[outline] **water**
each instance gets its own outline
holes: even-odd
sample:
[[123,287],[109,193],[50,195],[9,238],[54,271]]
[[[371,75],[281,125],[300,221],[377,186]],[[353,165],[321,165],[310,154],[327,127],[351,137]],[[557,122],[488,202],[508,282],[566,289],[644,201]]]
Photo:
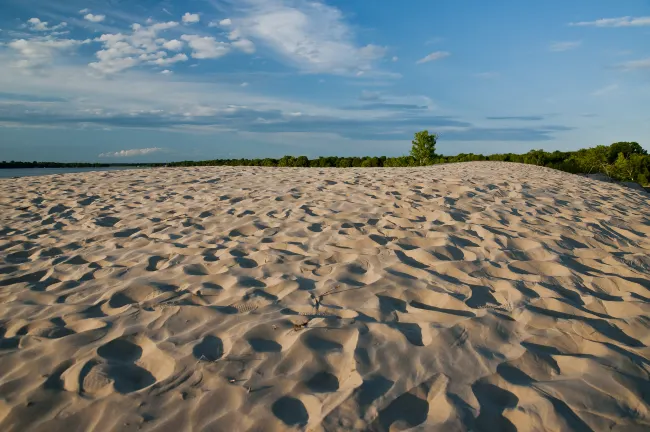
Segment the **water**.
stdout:
[[84,173],[98,171],[117,171],[131,169],[138,169],[138,167],[98,167],[96,168],[26,168],[4,169],[0,169],[0,178],[24,177],[29,176],[38,176],[71,173]]

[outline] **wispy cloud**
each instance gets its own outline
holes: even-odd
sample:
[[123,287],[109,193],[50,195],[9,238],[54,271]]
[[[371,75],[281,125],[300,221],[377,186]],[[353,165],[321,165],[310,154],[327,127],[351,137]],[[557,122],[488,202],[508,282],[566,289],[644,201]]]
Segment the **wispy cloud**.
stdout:
[[568,24],[571,26],[596,27],[635,27],[650,26],[650,17],[636,17],[624,16],[626,17],[600,19],[593,21],[575,22]]
[[634,60],[622,63],[619,66],[621,69],[630,71],[633,70],[641,70],[650,69],[650,58],[645,59]]
[[162,148],[154,147],[152,148],[134,149],[124,150],[113,152],[102,153],[97,156],[104,158],[110,158],[129,157],[140,156],[162,151]]
[[504,120],[525,121],[541,121],[545,119],[545,117],[543,116],[489,116],[491,117],[486,117],[487,120]]
[[476,73],[474,75],[475,77],[485,79],[492,79],[497,78],[501,75],[498,72],[490,71],[486,72],[484,72]]
[[[85,41],[71,39],[61,38],[53,34],[49,34],[44,36],[34,36],[27,38],[23,38],[10,41],[7,45],[15,53],[17,57],[15,61],[11,62],[12,66],[24,69],[28,69],[42,67],[53,62],[57,56],[63,52],[71,50],[90,41],[84,40]],[[47,28],[50,30],[57,28],[57,26]],[[38,22],[47,26],[46,22],[44,23],[39,20]],[[36,23],[35,19],[31,19],[31,23]],[[40,31],[39,28],[34,30]]]
[[582,41],[561,41],[559,42],[555,42],[551,43],[549,47],[549,51],[556,52],[562,52],[572,50],[577,48],[582,45]]
[[616,92],[619,88],[619,85],[615,83],[601,88],[596,90],[591,93],[592,96],[602,96]]
[[317,1],[297,0],[246,0],[241,2],[237,12],[238,17],[226,23],[233,26],[243,37],[257,41],[269,48],[285,60],[306,72],[351,75],[372,69],[373,62],[385,56],[386,48],[372,44],[360,46],[355,43],[353,31],[345,22],[342,12],[336,8]]
[[445,38],[441,37],[433,37],[425,42],[425,45],[432,45],[441,43],[445,41]]
[[416,64],[422,64],[442,59],[447,57],[451,54],[450,53],[445,51],[438,51],[431,53],[428,55],[417,61]]

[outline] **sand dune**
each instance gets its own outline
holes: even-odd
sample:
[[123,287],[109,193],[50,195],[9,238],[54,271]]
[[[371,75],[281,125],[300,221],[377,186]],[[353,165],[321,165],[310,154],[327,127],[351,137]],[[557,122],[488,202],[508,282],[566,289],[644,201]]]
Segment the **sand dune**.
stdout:
[[102,172],[0,180],[0,431],[149,430],[279,431],[283,430],[472,431],[650,430],[650,196],[646,193],[534,166],[483,162],[410,169],[282,169],[211,167]]

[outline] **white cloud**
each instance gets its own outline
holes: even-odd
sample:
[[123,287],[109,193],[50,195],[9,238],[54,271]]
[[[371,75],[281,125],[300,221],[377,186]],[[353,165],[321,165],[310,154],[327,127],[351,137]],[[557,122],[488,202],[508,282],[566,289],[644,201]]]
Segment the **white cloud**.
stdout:
[[172,74],[174,73],[170,70],[166,69],[160,72],[161,74],[166,75]]
[[352,74],[359,70],[370,70],[374,61],[385,55],[385,49],[371,45],[364,47],[356,46],[352,29],[344,22],[343,16],[340,10],[317,1],[299,0],[245,0],[237,21],[238,31],[242,38],[248,38],[266,45],[287,61],[308,72],[342,74]]
[[194,23],[200,22],[200,18],[199,14],[192,14],[188,12],[183,15],[182,19],[183,23],[189,24]]
[[619,85],[617,84],[612,84],[599,89],[598,89],[590,94],[593,96],[603,96],[614,92],[619,89]]
[[99,154],[99,157],[127,157],[140,156],[162,151],[162,148],[154,147],[153,148],[133,149],[117,151],[118,152],[111,152],[103,153]]
[[612,18],[608,18],[591,21],[570,23],[569,26],[579,26],[602,27],[633,27],[650,26],[650,17],[635,17],[625,16],[627,17]]
[[181,35],[181,40],[186,41],[192,50],[191,56],[196,59],[212,59],[222,57],[230,51],[230,46],[226,43],[217,41],[214,37],[203,37],[196,35]]
[[79,10],[79,14],[86,14],[90,12],[90,9],[86,8]]
[[[144,26],[137,24],[133,24],[131,34],[118,33],[114,34],[105,34],[94,40],[102,43],[103,48],[94,54],[99,61],[88,64],[93,69],[104,74],[111,74],[120,72],[146,62],[154,64],[168,55],[161,49],[168,49],[173,51],[177,44],[157,37],[159,33],[178,26],[178,22],[165,22]],[[170,44],[171,48],[164,46]],[[177,61],[182,61],[176,56]]]
[[248,54],[252,54],[256,51],[255,46],[252,41],[251,41],[247,39],[240,39],[232,42],[231,44],[235,47]]
[[14,40],[8,43],[8,47],[15,51],[18,56],[18,60],[13,63],[14,66],[21,68],[27,68],[40,67],[50,63],[54,60],[55,56],[61,52],[75,48],[85,42],[69,39],[58,39],[52,36],[47,36],[43,37],[37,37],[29,39],[22,39]]
[[41,21],[39,18],[32,18],[27,21],[27,25],[31,30],[36,31],[44,31],[42,32],[50,31],[54,31],[58,30],[67,26],[67,22],[61,22],[60,24],[56,25],[50,27],[48,22]]
[[381,99],[381,93],[375,91],[371,91],[363,90],[360,95],[359,99],[363,101],[377,101]]
[[441,43],[445,41],[445,38],[441,37],[433,37],[425,42],[425,45],[432,45]]
[[582,43],[582,41],[562,41],[560,42],[554,42],[549,46],[549,50],[553,52],[562,52],[578,48]]
[[175,39],[167,41],[166,41],[162,44],[163,48],[164,48],[171,51],[180,51],[183,47],[184,46],[183,42]]
[[[301,112],[306,116],[341,118],[348,122],[357,119],[370,119],[395,115],[378,109],[363,112],[340,108],[321,103],[309,103],[284,97],[275,97],[254,91],[255,86],[240,87],[241,82],[250,80],[241,77],[235,84],[201,79],[193,80],[190,75],[182,80],[173,80],[169,73],[159,74],[163,70],[173,70],[162,67],[154,72],[138,69],[131,69],[109,77],[105,74],[88,74],[88,67],[77,62],[54,62],[45,73],[21,74],[9,68],[10,50],[0,50],[0,88],[10,88],[13,92],[42,98],[46,96],[60,98],[61,102],[48,106],[47,111],[34,112],[28,117],[21,111],[16,111],[14,117],[4,117],[28,127],[73,127],[77,126],[123,128],[146,128],[162,130],[183,130],[201,132],[213,132],[217,130],[245,130],[251,120],[257,118],[256,112],[271,122],[279,113]],[[148,64],[138,58],[142,54],[133,54],[125,58],[115,58],[112,67],[116,69],[134,64],[139,65]],[[116,43],[129,35],[109,35]],[[233,120],[233,111],[241,113],[236,116],[239,120]],[[204,120],[196,120],[200,114]],[[156,51],[148,54],[158,55]]]
[[104,21],[106,17],[105,15],[96,15],[89,13],[84,16],[84,19],[91,22],[98,23]]
[[137,58],[131,57],[124,57],[106,58],[98,55],[100,61],[91,63],[88,66],[92,68],[103,74],[111,74],[120,72],[133,67],[137,66],[140,62]]
[[188,60],[188,58],[186,54],[181,53],[169,58],[164,57],[155,59],[151,62],[159,66],[168,66],[178,62],[184,62]]
[[449,56],[450,54],[449,52],[443,51],[436,51],[424,57],[416,62],[416,64],[421,64],[442,59]]
[[650,58],[646,58],[648,59],[643,59],[630,61],[620,64],[619,67],[625,70],[640,70],[649,69],[650,71]]
[[250,84],[247,82],[243,82],[239,85],[242,87],[246,87]]
[[232,23],[231,19],[227,18],[220,21],[219,20],[219,25],[223,27],[227,27],[232,25]]

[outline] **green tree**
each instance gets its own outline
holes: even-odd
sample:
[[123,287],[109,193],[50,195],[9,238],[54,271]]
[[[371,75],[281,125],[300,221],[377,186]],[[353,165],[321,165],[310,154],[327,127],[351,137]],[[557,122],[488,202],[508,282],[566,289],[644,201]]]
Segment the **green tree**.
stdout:
[[546,156],[546,152],[540,149],[541,150],[530,150],[524,157],[524,162],[527,164],[532,164],[536,165],[541,166],[545,165]]
[[416,165],[423,166],[433,164],[435,156],[435,148],[437,137],[435,134],[429,134],[428,130],[425,130],[415,133],[415,137],[412,143],[412,148],[410,154],[414,160]]
[[310,166],[310,162],[308,158],[305,156],[299,156],[299,157],[295,159],[293,167],[308,167]]
[[647,151],[642,148],[637,142],[618,142],[610,145],[607,157],[608,163],[614,163],[618,160],[619,153],[623,153],[625,158],[629,158],[632,154],[647,155]]
[[295,162],[295,158],[292,156],[290,156],[286,155],[288,156],[283,156],[278,162],[278,166],[281,167],[293,167]]

